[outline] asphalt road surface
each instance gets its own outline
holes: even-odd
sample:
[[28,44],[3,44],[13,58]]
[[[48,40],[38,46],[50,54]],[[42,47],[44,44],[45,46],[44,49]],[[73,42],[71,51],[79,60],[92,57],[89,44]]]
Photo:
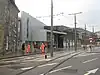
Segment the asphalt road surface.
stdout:
[[[73,54],[59,58],[46,64],[38,66],[35,68],[34,69],[30,69],[32,68],[34,67],[34,63],[36,66],[37,62],[41,62],[40,61],[42,62],[43,58],[42,60],[34,57],[28,56],[30,57],[25,56],[27,57],[20,57],[17,59],[13,58],[9,60],[10,59],[3,61],[6,62],[4,61],[9,62],[10,62],[10,64],[6,64],[0,65],[0,74],[5,75],[18,75],[16,74],[21,75],[45,75],[43,74],[48,75],[100,75],[100,47],[95,47],[97,48],[94,48],[92,52],[84,52],[84,51],[77,55],[71,58],[69,57],[73,56]],[[22,72],[24,73],[21,74],[17,74],[21,72]],[[47,60],[49,60],[48,58]],[[68,59],[69,58],[71,59]],[[14,62],[11,62],[12,61]],[[29,71],[26,71],[27,70]],[[24,71],[26,72],[23,72]]]
[[99,52],[100,48],[95,48],[92,53],[88,53],[84,52],[66,61],[60,65],[53,69],[52,68],[54,67],[62,61],[68,58],[68,56],[60,58],[47,64],[39,66],[36,68],[27,72],[22,74],[23,75],[45,75],[43,74],[48,75],[100,75],[100,54]]

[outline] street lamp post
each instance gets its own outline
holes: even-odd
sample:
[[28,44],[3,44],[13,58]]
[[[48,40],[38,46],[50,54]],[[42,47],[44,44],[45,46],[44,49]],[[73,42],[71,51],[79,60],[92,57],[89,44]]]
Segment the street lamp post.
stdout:
[[51,0],[51,57],[53,57],[53,0]]
[[81,14],[83,12],[79,12],[79,13],[68,14],[70,15],[74,15],[74,19],[75,29],[75,42],[74,40],[75,51],[77,51],[77,38],[76,27],[77,22],[76,21],[76,16],[77,14]]
[[75,25],[75,51],[77,51],[77,38],[76,27],[76,14],[74,15]]

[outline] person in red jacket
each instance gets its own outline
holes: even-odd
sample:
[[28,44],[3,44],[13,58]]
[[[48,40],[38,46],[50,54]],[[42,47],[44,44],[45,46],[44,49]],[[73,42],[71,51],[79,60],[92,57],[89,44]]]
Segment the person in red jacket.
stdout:
[[44,56],[45,53],[45,45],[42,43],[40,47],[41,51]]
[[26,53],[30,53],[30,44],[28,44],[27,47]]

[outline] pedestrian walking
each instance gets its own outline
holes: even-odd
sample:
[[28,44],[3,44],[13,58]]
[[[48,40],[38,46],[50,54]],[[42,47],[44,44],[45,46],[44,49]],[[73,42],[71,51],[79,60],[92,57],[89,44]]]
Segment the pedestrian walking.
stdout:
[[47,59],[47,58],[48,46],[47,41],[45,44],[45,59]]
[[29,54],[30,52],[30,44],[27,45],[26,53]]
[[45,53],[45,46],[43,42],[40,47],[42,54],[43,56]]
[[25,47],[25,43],[23,43],[22,46],[22,53],[24,56]]
[[45,55],[48,51],[48,45],[49,44],[45,43]]
[[69,50],[70,48],[70,41],[68,44]]
[[82,46],[85,51],[85,45],[82,45]]
[[90,51],[92,51],[92,46],[90,44],[89,49],[90,47]]

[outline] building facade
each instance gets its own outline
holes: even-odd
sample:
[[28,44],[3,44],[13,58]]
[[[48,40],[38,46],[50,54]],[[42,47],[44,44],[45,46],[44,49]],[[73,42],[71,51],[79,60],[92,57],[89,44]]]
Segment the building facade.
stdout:
[[0,20],[0,24],[3,26],[4,30],[3,29],[4,34],[4,38],[3,41],[4,39],[3,44],[3,52],[9,51],[16,52],[17,51],[18,39],[18,34],[17,36],[18,32],[18,16],[19,10],[16,5],[14,0],[0,0],[0,17],[1,15]]
[[22,42],[29,41],[46,41],[44,28],[45,24],[41,22],[27,13],[23,11],[22,13],[21,11],[21,19],[20,17],[21,21],[21,24],[20,22],[21,26],[21,36],[20,37]]
[[100,31],[94,33],[97,35],[97,38],[100,38]]
[[89,38],[93,36],[92,35],[93,33],[87,30],[80,28],[78,28],[76,29],[78,34],[79,34],[79,40],[81,45],[88,45],[89,43]]
[[[28,42],[35,42],[39,44],[43,42],[48,42],[49,46],[50,45],[51,37],[50,39],[51,33],[50,35],[51,31],[51,30],[46,29],[43,27],[48,26],[38,20],[27,13],[26,12],[22,12],[21,15],[21,24],[20,22],[21,26],[20,24],[21,28],[20,26],[21,30],[20,29],[21,33],[21,39],[22,43],[27,41]],[[58,31],[53,31],[53,44],[57,47],[63,47],[63,38],[59,36],[66,35],[66,33]]]

